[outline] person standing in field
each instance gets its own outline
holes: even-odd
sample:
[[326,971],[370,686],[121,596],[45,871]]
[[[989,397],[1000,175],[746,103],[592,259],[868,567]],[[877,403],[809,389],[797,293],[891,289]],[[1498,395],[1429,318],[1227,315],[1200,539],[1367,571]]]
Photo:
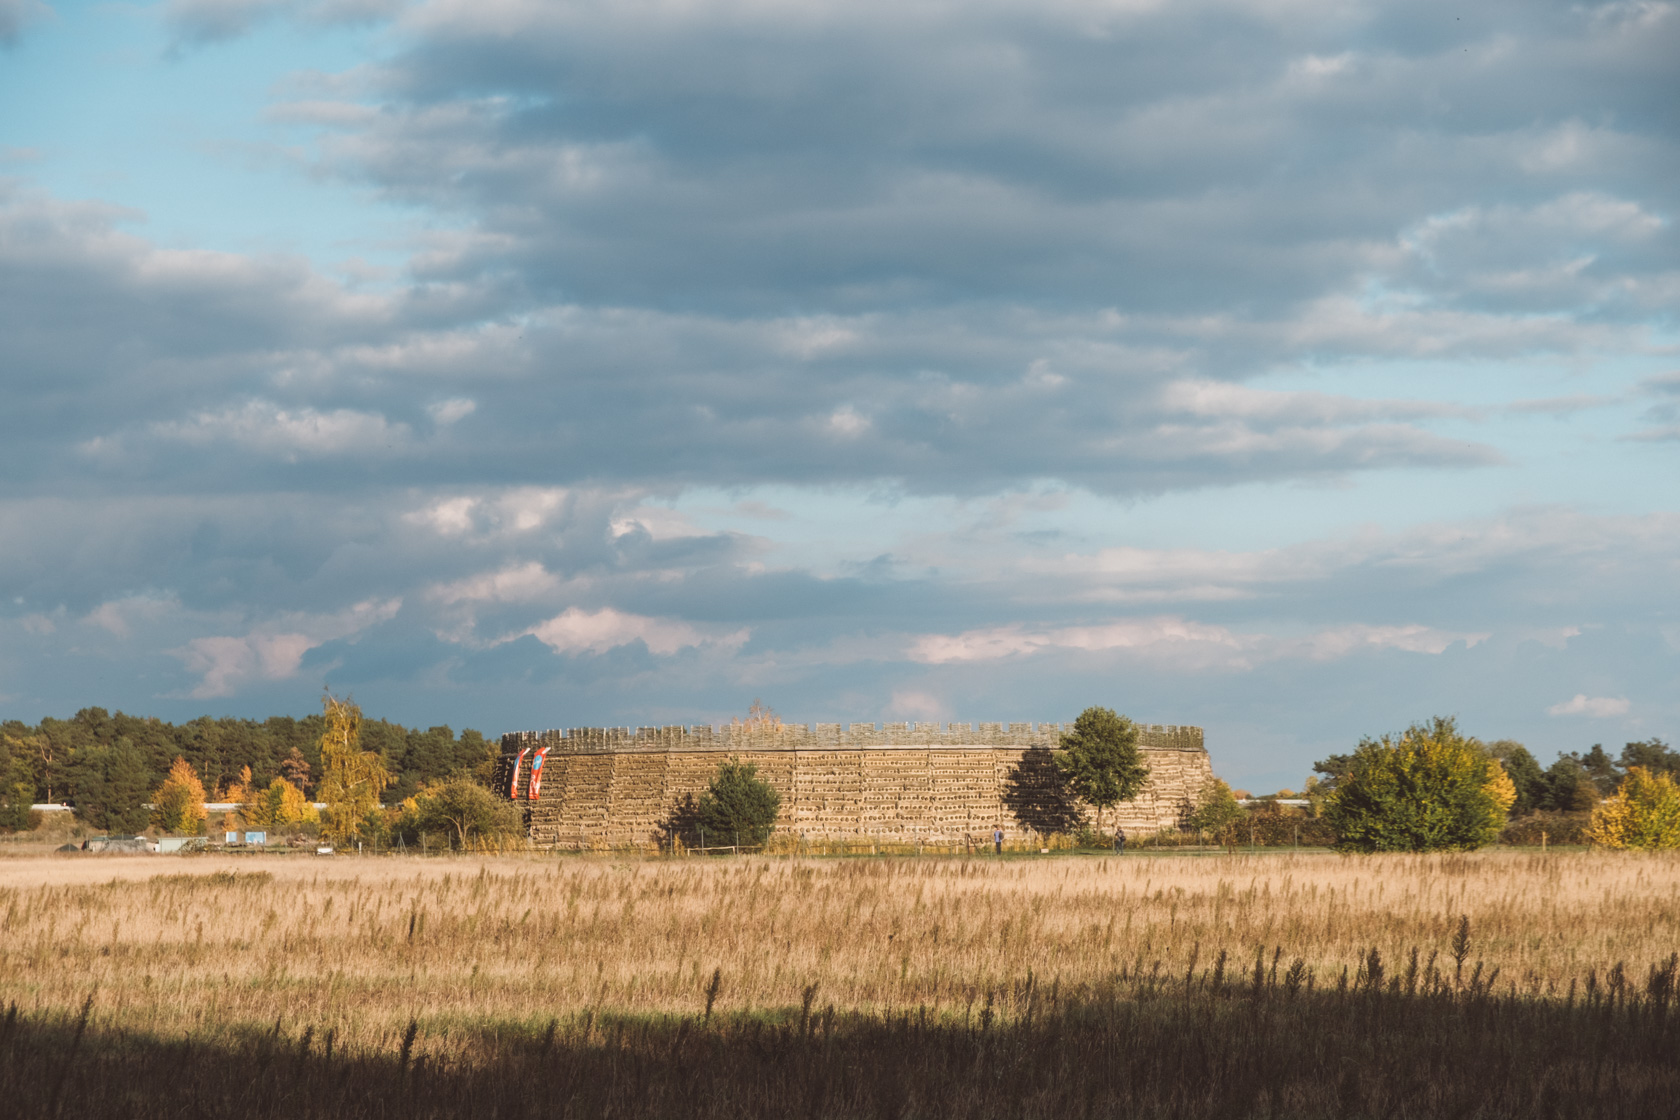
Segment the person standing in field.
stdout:
[[1125,847],[1126,838],[1123,828],[1117,825],[1114,837],[1113,847],[1116,854],[1122,853]]
[[1001,856],[1003,839],[1003,833],[1001,828],[994,828],[994,838],[995,852]]

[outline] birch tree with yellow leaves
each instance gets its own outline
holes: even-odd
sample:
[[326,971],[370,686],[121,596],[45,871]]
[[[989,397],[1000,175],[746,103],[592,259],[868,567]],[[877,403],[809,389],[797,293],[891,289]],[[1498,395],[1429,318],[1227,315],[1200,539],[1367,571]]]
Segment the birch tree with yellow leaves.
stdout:
[[384,760],[377,752],[362,750],[359,739],[361,711],[349,698],[339,699],[329,692],[323,695],[324,728],[321,740],[322,777],[317,794],[325,805],[322,830],[324,837],[340,847],[360,840],[377,826],[373,819],[379,810],[381,793],[393,782]]

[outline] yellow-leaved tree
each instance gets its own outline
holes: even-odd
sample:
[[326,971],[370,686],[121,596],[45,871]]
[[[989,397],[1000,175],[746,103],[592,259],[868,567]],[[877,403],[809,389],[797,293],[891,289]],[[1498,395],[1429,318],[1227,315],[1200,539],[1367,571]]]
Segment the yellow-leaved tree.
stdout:
[[1588,840],[1594,845],[1618,849],[1680,849],[1680,787],[1669,774],[1654,772],[1644,767],[1635,766],[1629,768],[1616,793],[1594,809],[1587,833]]
[[322,832],[326,838],[341,846],[359,840],[376,825],[372,819],[378,811],[380,794],[393,782],[383,759],[378,753],[362,750],[359,742],[360,708],[348,699],[339,699],[326,692],[323,697],[325,725],[321,740],[322,778],[317,791],[325,807]]
[[773,731],[782,727],[782,720],[774,710],[764,705],[758,697],[751,702],[747,719],[743,720],[739,717],[732,718],[732,725],[736,728],[752,731]]
[[163,784],[152,794],[154,823],[162,830],[174,833],[198,834],[202,832],[207,815],[205,790],[193,767],[178,756]]
[[245,804],[244,816],[251,825],[267,827],[289,826],[319,821],[319,814],[300,789],[283,778],[275,778],[266,789],[254,793]]

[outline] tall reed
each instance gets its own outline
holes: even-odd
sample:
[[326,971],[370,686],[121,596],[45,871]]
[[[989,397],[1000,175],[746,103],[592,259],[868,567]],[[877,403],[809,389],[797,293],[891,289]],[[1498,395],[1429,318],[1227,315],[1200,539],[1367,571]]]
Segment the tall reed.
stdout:
[[[0,1005],[14,1007],[11,1070],[39,1072],[87,1005],[85,1049],[130,1082],[171,1046],[197,1053],[212,1097],[223,1065],[286,1059],[298,1077],[328,1076],[294,1055],[327,1046],[371,1086],[438,1078],[418,1112],[451,1100],[500,1100],[515,1115],[525,1106],[495,1087],[493,1070],[596,1070],[596,1080],[565,1083],[599,1107],[675,1113],[694,1103],[680,1087],[700,1066],[715,1071],[721,1096],[751,1115],[815,1099],[826,1114],[1024,1115],[1077,1105],[1068,1089],[1132,1114],[1217,1115],[1267,1104],[1290,1114],[1335,1115],[1344,1102],[1428,1115],[1422,1070],[1446,1078],[1488,1115],[1517,1115],[1535,1085],[1556,1100],[1587,1099],[1609,1070],[1631,1115],[1647,1092],[1673,1091],[1672,1017],[1680,856],[1494,853],[1419,857],[1267,856],[799,859],[446,858],[314,861],[303,858],[0,862]],[[864,1059],[886,1071],[862,1096],[840,1088],[841,1071]],[[1193,1058],[1247,1094],[1240,1109],[1187,1067]],[[1472,1076],[1477,1054],[1499,1077]]]

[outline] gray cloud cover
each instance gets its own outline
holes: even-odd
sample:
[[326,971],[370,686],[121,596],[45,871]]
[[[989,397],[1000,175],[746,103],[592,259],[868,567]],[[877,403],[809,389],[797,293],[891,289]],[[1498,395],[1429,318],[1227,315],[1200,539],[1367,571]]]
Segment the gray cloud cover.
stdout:
[[[1518,726],[1611,712],[1630,734],[1667,727],[1673,703],[1588,704],[1671,675],[1680,623],[1649,603],[1672,576],[1675,528],[1664,497],[1631,514],[1533,503],[1399,531],[1303,526],[1276,549],[1125,544],[1132,504],[1244,487],[1328,487],[1405,476],[1416,490],[1523,468],[1533,457],[1496,418],[1612,413],[1609,443],[1665,454],[1676,427],[1672,376],[1603,374],[1581,388],[1476,386],[1477,370],[1606,368],[1670,354],[1680,280],[1674,214],[1680,13],[1670,4],[1323,5],[432,3],[406,8],[192,1],[163,11],[177,42],[203,51],[283,17],[319,26],[389,17],[378,59],[346,73],[297,78],[271,120],[315,130],[308,171],[422,216],[404,275],[385,283],[339,279],[306,260],[167,248],[132,232],[134,215],[114,204],[64,201],[20,179],[0,185],[0,352],[9,407],[0,415],[5,633],[0,695],[21,709],[101,700],[186,713],[211,700],[258,713],[338,681],[408,717],[482,723],[688,720],[763,690],[797,718],[954,717],[1055,718],[1122,673],[1162,719],[1207,710],[1252,774],[1284,773],[1369,720],[1417,717],[1376,683],[1397,673],[1416,704],[1454,703],[1469,664],[1491,682],[1545,679],[1545,697],[1467,703]],[[706,524],[690,507],[699,491],[733,494],[746,507],[788,487],[814,510],[935,510],[922,533],[883,528],[801,552],[819,512],[786,524],[740,512]],[[1466,370],[1462,394],[1342,378],[1301,389],[1317,370],[1442,366]],[[1074,494],[1102,517],[997,513],[1031,494]],[[1297,714],[1328,688],[1368,708]],[[104,666],[69,687],[59,666]]]

